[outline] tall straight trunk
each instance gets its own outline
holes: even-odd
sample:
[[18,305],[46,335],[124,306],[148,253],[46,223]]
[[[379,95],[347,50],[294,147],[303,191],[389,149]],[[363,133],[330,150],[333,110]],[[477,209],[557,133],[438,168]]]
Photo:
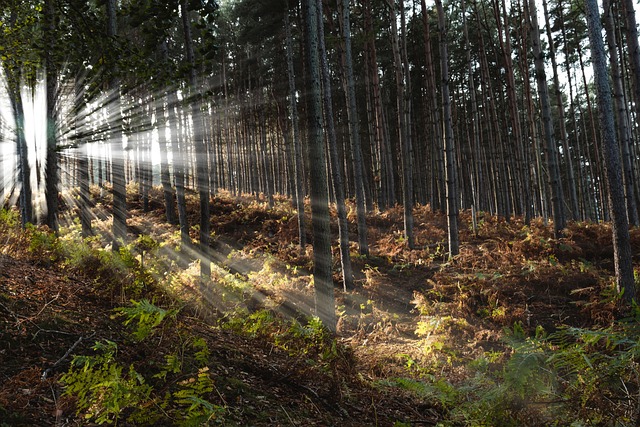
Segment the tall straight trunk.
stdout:
[[309,100],[308,129],[310,189],[313,234],[315,303],[316,313],[326,328],[333,332],[336,330],[336,317],[333,284],[331,270],[332,260],[331,253],[326,162],[322,128],[322,104],[320,82],[320,67],[318,53],[318,33],[319,17],[317,13],[317,0],[305,0],[306,34],[306,56],[308,71],[307,82],[306,86],[309,91]]
[[458,211],[458,195],[457,168],[455,156],[451,110],[451,103],[449,87],[449,79],[447,38],[448,32],[446,27],[444,10],[441,0],[436,0],[440,38],[441,77],[443,112],[443,124],[445,136],[444,141],[445,165],[446,182],[447,212],[448,237],[450,258],[459,254]]
[[[592,179],[591,185],[597,188],[597,202],[595,219],[598,221],[607,219],[608,212],[606,205],[607,196],[605,187],[603,183],[604,170],[603,172],[600,150],[597,140],[599,136],[596,130],[596,120],[592,103],[591,96],[587,79],[582,50],[579,44],[577,46],[577,54],[581,71],[582,81],[582,85],[585,95],[587,109],[589,128],[591,136],[590,140],[593,145],[593,150],[589,150],[586,146],[589,159],[589,167]],[[592,182],[595,178],[598,182]]]
[[199,245],[201,260],[200,269],[201,277],[208,278],[211,274],[209,251],[210,231],[210,199],[208,153],[203,133],[204,129],[202,114],[200,110],[200,102],[196,95],[197,87],[194,52],[190,18],[186,0],[182,0],[180,4],[184,37],[184,43],[187,63],[189,67],[189,86],[192,124],[193,128],[192,132],[195,148],[196,162],[196,185],[199,196],[200,219],[199,240]]
[[633,81],[633,92],[635,109],[637,117],[640,117],[640,47],[638,37],[638,32],[636,18],[636,13],[634,4],[634,0],[622,0],[622,5],[624,10],[626,21],[625,30],[626,28],[626,40],[628,49]]
[[366,45],[369,56],[369,66],[373,107],[375,119],[375,127],[377,146],[380,159],[380,190],[383,194],[384,205],[392,205],[395,200],[395,178],[392,164],[390,144],[386,120],[384,114],[380,83],[380,77],[378,71],[378,67],[377,52],[375,42],[375,35],[371,13],[371,7],[370,0],[362,0],[362,8],[364,15],[364,30],[367,37]]
[[16,80],[10,83],[10,99],[14,116],[15,124],[15,128],[16,146],[18,158],[18,177],[21,187],[19,198],[21,218],[21,223],[24,228],[29,223],[33,223],[33,210],[31,180],[30,181],[31,171],[29,162],[24,123],[24,111],[20,91],[19,79],[15,78],[17,76],[12,76],[11,80]]
[[547,82],[544,61],[544,55],[541,48],[540,35],[535,0],[529,0],[528,14],[530,25],[533,54],[535,62],[536,78],[542,111],[542,116],[545,144],[545,157],[549,178],[549,184],[551,191],[552,210],[554,223],[554,233],[556,237],[561,236],[563,231],[566,226],[566,221],[563,207],[564,201],[560,173],[559,169],[557,148],[554,136],[553,124],[551,114]]
[[[400,48],[400,43],[398,37],[396,0],[387,0],[390,10],[391,32],[391,42],[395,72],[397,128],[402,155],[402,188],[404,219],[404,236],[410,249],[413,249],[415,245],[413,227],[413,180],[410,155],[411,145],[407,112],[405,80],[408,76],[408,70],[404,70],[404,66],[401,55]],[[401,19],[404,23],[404,7],[402,7],[401,14]]]
[[45,196],[47,208],[46,222],[50,229],[56,232],[58,231],[58,222],[57,218],[58,212],[58,160],[56,126],[57,122],[56,105],[56,92],[57,74],[53,59],[55,22],[56,22],[54,2],[50,1],[46,1],[44,5],[45,38],[46,48],[45,55],[46,77],[46,98],[47,102],[46,113],[46,131],[47,145],[46,167],[46,181]]
[[609,52],[609,64],[611,69],[611,73],[613,89],[613,96],[615,104],[615,116],[617,123],[618,137],[620,141],[624,191],[625,200],[628,222],[634,225],[639,225],[638,212],[635,196],[634,187],[634,176],[631,162],[630,147],[632,143],[632,139],[631,130],[629,124],[621,71],[618,60],[617,45],[614,20],[612,14],[611,5],[609,0],[603,0],[604,18],[604,23],[606,31],[606,36]]
[[301,251],[305,251],[306,241],[305,216],[304,213],[304,197],[305,197],[303,184],[304,180],[302,146],[301,148],[296,94],[293,58],[293,47],[290,23],[288,13],[285,13],[286,49],[286,55],[288,75],[289,93],[289,107],[292,124],[293,138],[294,171],[295,179],[295,189],[294,196],[297,213],[298,223],[299,246]]
[[184,139],[181,135],[181,128],[179,128],[179,118],[176,112],[176,108],[178,105],[178,98],[175,90],[168,90],[167,95],[168,114],[167,121],[171,136],[171,145],[173,174],[175,182],[179,227],[181,234],[181,240],[183,244],[190,244],[189,226],[186,207],[185,180],[185,173],[186,151],[184,147]]
[[93,234],[91,222],[90,201],[90,181],[89,177],[90,173],[88,157],[88,151],[87,140],[80,140],[85,125],[81,114],[81,110],[84,105],[84,88],[80,81],[76,80],[74,84],[75,98],[73,109],[73,126],[75,133],[76,143],[78,146],[78,165],[80,177],[80,213],[81,231],[82,237],[88,237]]
[[[175,207],[175,191],[172,185],[168,160],[168,147],[166,135],[167,125],[169,122],[170,110],[172,107],[169,103],[169,99],[166,93],[163,97],[163,105],[156,105],[155,118],[156,116],[156,125],[158,132],[158,140],[160,155],[160,175],[165,205],[165,211],[167,222],[171,224],[178,224]],[[168,57],[166,41],[162,41],[161,48],[164,60]],[[175,165],[175,152],[173,152],[173,160]]]
[[344,47],[344,70],[343,74],[345,81],[345,91],[347,103],[347,118],[349,126],[349,135],[352,160],[356,205],[356,210],[359,250],[360,254],[365,255],[369,253],[366,222],[365,187],[362,153],[355,93],[355,81],[353,73],[353,67],[350,18],[350,0],[338,0],[338,6],[341,19],[341,34]]
[[[478,235],[477,212],[479,203],[478,192],[479,183],[482,173],[481,164],[477,159],[480,155],[480,127],[479,129],[480,120],[477,103],[473,64],[471,60],[471,49],[466,14],[466,1],[462,0],[462,7],[463,29],[465,45],[466,59],[468,69],[467,71],[468,89],[471,107],[471,128],[470,132],[471,148],[471,157],[470,174],[471,196],[472,226],[474,235]],[[424,0],[422,2],[424,8]]]
[[[524,155],[522,131],[516,89],[515,75],[512,54],[511,36],[509,32],[509,26],[508,15],[504,0],[493,0],[494,15],[497,23],[499,41],[504,63],[506,79],[505,78],[508,105],[508,109],[511,128],[511,135],[514,141],[511,145],[515,147],[515,150],[505,150],[511,158],[510,152],[515,152],[515,159],[509,163],[513,167],[517,180],[508,180],[513,184],[507,185],[513,190],[516,185],[516,181],[518,181],[522,190],[522,197],[526,200],[530,200],[530,192],[528,176],[523,167],[524,163]],[[528,223],[531,215],[530,209],[526,208],[524,213],[525,215],[525,222]]]
[[[319,55],[322,74],[322,89],[324,104],[326,126],[329,144],[330,167],[338,220],[338,226],[340,255],[343,277],[343,286],[344,292],[353,288],[353,275],[350,254],[347,215],[346,211],[344,189],[342,168],[339,156],[337,140],[334,121],[334,115],[332,106],[331,83],[327,55],[324,38],[324,26],[320,19],[318,20]],[[322,2],[318,0],[318,17],[323,17],[322,6]]]
[[[440,146],[443,140],[443,133],[440,107],[438,101],[435,67],[433,60],[431,41],[431,33],[429,19],[425,0],[421,0],[421,16],[423,27],[423,35],[424,55],[426,64],[423,83],[426,89],[426,93],[424,97],[425,105],[425,109],[428,110],[427,117],[429,117],[428,126],[428,133],[434,135],[430,139],[431,143],[429,148],[431,153],[432,163],[435,159],[434,152],[441,153]],[[441,175],[439,172],[441,161],[436,161],[437,168],[432,168],[432,179],[433,187],[431,193],[432,200],[431,205],[432,209],[441,209],[444,207],[439,203],[433,203],[437,200],[439,200],[443,193],[437,183]]]
[[602,28],[597,0],[585,0],[594,75],[597,93],[598,107],[601,137],[607,184],[609,196],[608,200],[610,212],[612,219],[614,254],[614,261],[618,290],[623,292],[623,298],[630,304],[635,301],[636,292],[629,232],[624,199],[624,191],[622,183],[620,154],[616,138],[614,119],[604,45],[602,38]]
[[543,0],[543,5],[549,50],[549,55],[551,59],[554,87],[554,94],[557,106],[557,110],[559,126],[560,139],[563,149],[567,173],[567,188],[569,193],[571,218],[577,221],[580,217],[574,168],[574,163],[572,157],[567,135],[565,114],[564,110],[563,95],[561,90],[554,42],[551,29],[547,4],[547,0]]
[[[127,217],[126,194],[125,161],[125,154],[123,149],[122,128],[123,127],[120,100],[120,83],[117,77],[111,80],[109,84],[110,95],[113,99],[109,106],[110,110],[109,121],[111,132],[110,138],[112,170],[113,198],[113,225],[112,229],[113,235],[113,250],[117,252],[121,243],[126,241],[127,233],[127,228],[126,221]],[[107,16],[107,34],[109,38],[113,40],[117,37],[116,12],[116,0],[107,0],[106,4]]]

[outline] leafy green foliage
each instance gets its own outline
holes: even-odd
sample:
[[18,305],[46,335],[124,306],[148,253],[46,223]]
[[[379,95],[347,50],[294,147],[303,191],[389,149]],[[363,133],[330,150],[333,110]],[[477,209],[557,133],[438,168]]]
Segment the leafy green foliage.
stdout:
[[[88,356],[75,356],[68,372],[61,377],[61,382],[66,385],[65,394],[76,397],[78,412],[84,414],[85,419],[100,424],[113,424],[123,420],[136,425],[153,425],[171,420],[172,424],[183,426],[197,426],[206,425],[212,420],[221,420],[225,412],[224,408],[211,402],[208,398],[215,389],[214,381],[208,366],[210,353],[206,341],[201,338],[187,338],[187,345],[177,347],[165,355],[165,363],[150,372],[137,371],[133,365],[125,366],[118,360],[118,345],[111,341],[96,342],[93,348],[95,354]],[[177,310],[164,310],[147,301],[132,301],[132,307],[123,307],[116,310],[123,318],[125,325],[137,323],[132,337],[141,345],[169,318],[177,315]]]
[[104,342],[96,342],[93,348],[98,354],[91,356],[74,356],[71,369],[60,379],[66,386],[65,394],[76,396],[78,411],[86,411],[85,418],[94,420],[98,424],[111,424],[118,421],[127,410],[135,410],[142,403],[148,400],[152,389],[131,364],[123,375],[123,367],[116,362],[117,344],[108,340]]
[[144,299],[140,301],[131,300],[132,307],[119,307],[114,310],[118,315],[125,318],[123,324],[127,326],[135,322],[136,326],[133,336],[137,341],[141,341],[148,337],[163,321],[167,317],[175,318],[179,310],[165,310],[151,303],[150,301]]
[[39,228],[31,224],[27,224],[26,226],[28,241],[29,239],[29,252],[40,259],[47,259],[50,261],[55,261],[59,256],[61,249],[60,243],[56,235],[52,231]]

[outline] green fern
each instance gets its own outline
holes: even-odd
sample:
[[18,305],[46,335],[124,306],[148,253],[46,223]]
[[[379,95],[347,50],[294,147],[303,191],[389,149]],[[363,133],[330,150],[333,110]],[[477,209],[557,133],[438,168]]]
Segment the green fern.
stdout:
[[139,341],[143,340],[153,333],[154,329],[162,323],[165,318],[170,317],[175,317],[179,310],[166,310],[157,306],[146,299],[139,301],[131,300],[132,307],[119,307],[113,310],[118,314],[115,316],[122,316],[126,318],[123,323],[126,327],[132,323],[137,322],[135,331],[132,333],[135,340]]
[[141,404],[149,399],[152,389],[145,381],[143,377],[130,365],[127,373],[123,375],[123,367],[115,361],[118,346],[113,342],[107,341],[103,343],[97,341],[93,348],[98,354],[91,356],[77,356],[73,359],[71,369],[60,378],[65,387],[65,395],[71,395],[77,397],[77,407],[78,413],[86,411],[84,417],[100,425],[116,423],[127,412],[136,411]]

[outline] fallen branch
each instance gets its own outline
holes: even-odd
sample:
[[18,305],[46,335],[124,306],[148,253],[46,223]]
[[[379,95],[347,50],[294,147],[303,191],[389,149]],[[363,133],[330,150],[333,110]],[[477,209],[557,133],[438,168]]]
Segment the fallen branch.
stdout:
[[84,340],[87,340],[93,337],[97,332],[93,332],[92,334],[86,337],[80,337],[67,351],[64,355],[49,368],[44,371],[41,377],[42,381],[46,380],[48,374],[63,363],[77,346]]

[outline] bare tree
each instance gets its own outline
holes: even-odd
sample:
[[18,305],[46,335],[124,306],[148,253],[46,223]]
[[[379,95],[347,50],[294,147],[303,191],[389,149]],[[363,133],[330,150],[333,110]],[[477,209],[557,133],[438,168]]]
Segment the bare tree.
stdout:
[[591,52],[597,95],[601,140],[609,198],[608,199],[609,208],[612,219],[615,273],[618,290],[623,292],[624,299],[631,304],[635,300],[636,294],[630,240],[622,182],[620,153],[616,138],[613,109],[611,101],[611,92],[607,67],[604,44],[602,37],[602,26],[598,9],[597,0],[585,0]]

